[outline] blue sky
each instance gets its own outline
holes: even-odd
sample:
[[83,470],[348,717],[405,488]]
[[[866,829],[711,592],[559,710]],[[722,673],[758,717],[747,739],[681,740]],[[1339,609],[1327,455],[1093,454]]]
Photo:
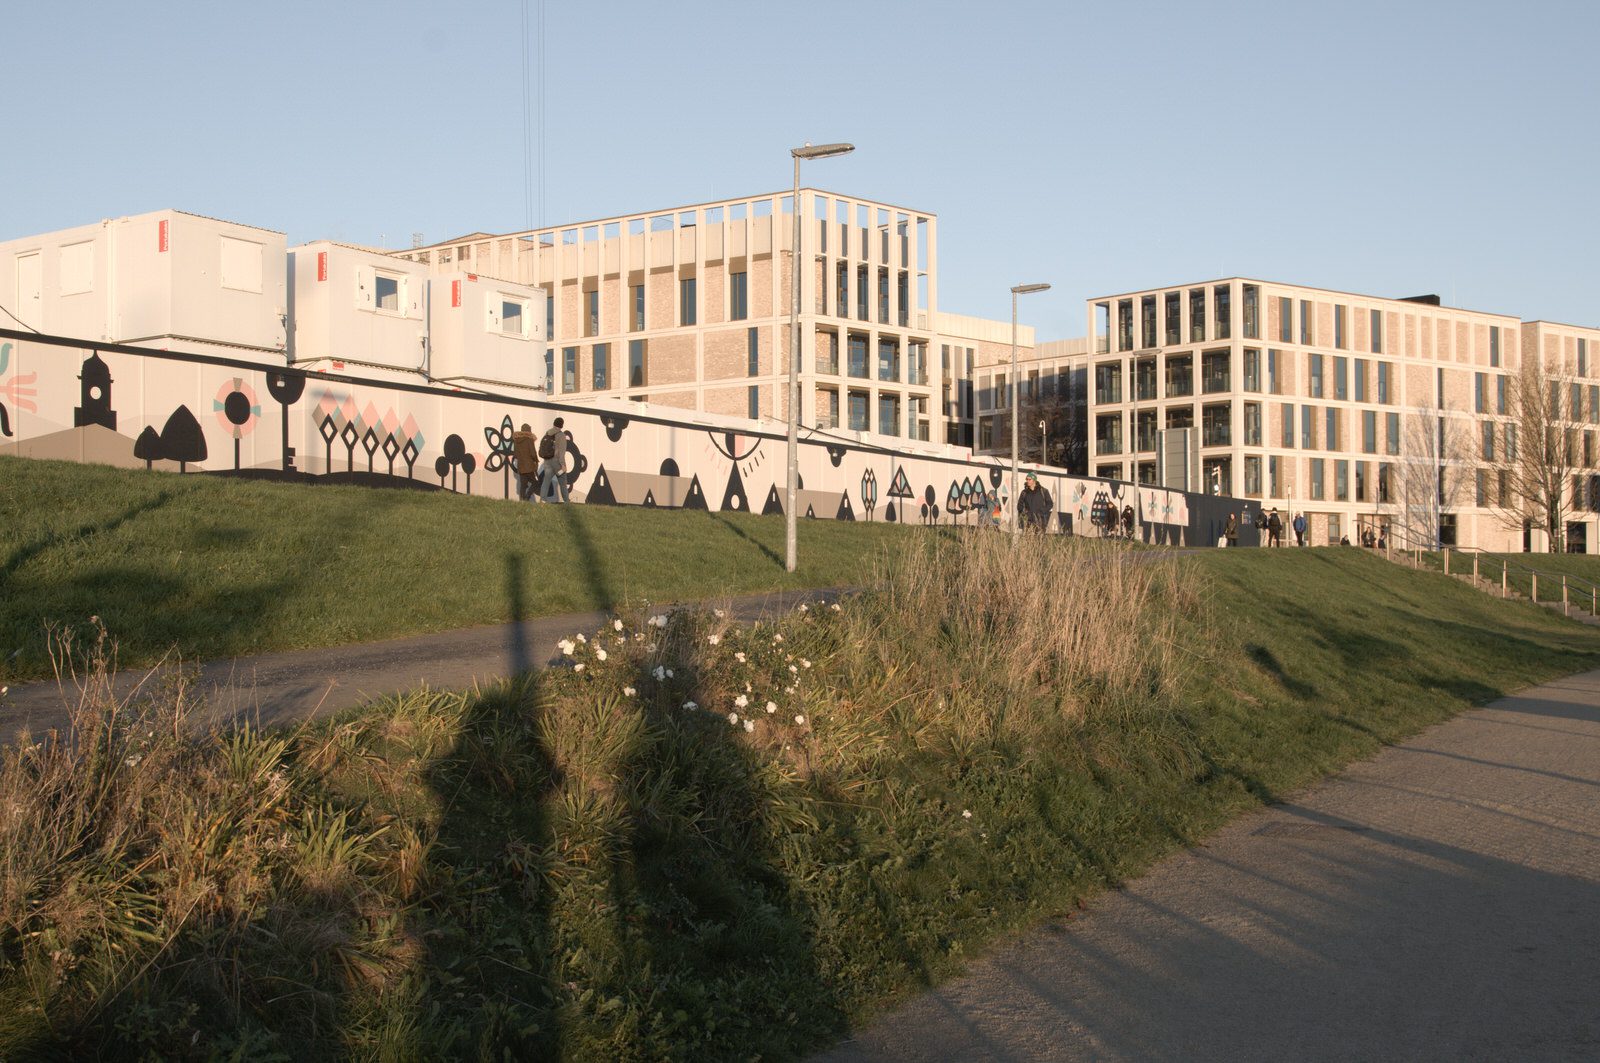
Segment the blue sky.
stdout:
[[[1047,280],[1055,289],[1022,304],[1043,339],[1082,335],[1085,297],[1235,273],[1386,296],[1436,292],[1455,305],[1581,324],[1600,324],[1600,57],[1600,4],[1576,2],[1466,3],[951,3],[545,2],[542,78],[531,39],[532,112],[543,111],[543,174],[533,173],[536,224],[552,224],[779,189],[791,182],[787,148],[808,141],[852,140],[856,154],[810,165],[806,183],[938,213],[941,309],[1006,318],[1011,284]],[[293,243],[321,237],[393,245],[525,226],[530,175],[524,164],[523,7],[517,0],[463,2],[87,3],[58,0],[9,10],[0,55],[8,76],[5,179],[0,184],[0,240],[168,206],[284,230]]]

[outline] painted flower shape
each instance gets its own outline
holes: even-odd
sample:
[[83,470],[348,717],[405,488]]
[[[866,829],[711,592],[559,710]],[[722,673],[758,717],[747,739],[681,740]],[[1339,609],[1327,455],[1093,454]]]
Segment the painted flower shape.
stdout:
[[213,409],[220,426],[236,440],[250,434],[261,414],[261,407],[254,389],[242,378],[233,378],[223,383],[214,400]]

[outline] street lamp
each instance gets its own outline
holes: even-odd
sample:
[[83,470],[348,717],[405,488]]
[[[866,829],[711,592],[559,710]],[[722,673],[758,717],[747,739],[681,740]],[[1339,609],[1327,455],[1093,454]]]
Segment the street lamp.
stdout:
[[1049,465],[1047,423],[1046,419],[1042,419],[1038,422],[1038,426],[1041,432],[1041,464],[1045,465]]
[[1045,291],[1050,289],[1049,283],[1035,283],[1011,287],[1012,300],[1011,386],[1010,390],[1011,452],[1011,530],[1014,537],[1020,534],[1017,510],[1018,505],[1019,423],[1020,410],[1018,405],[1017,360],[1017,299],[1019,295]]
[[847,154],[855,150],[852,144],[836,143],[813,146],[809,144],[790,150],[795,164],[792,209],[794,219],[793,242],[791,253],[791,308],[788,398],[786,538],[786,570],[793,573],[797,566],[797,529],[798,447],[800,333],[799,320],[802,260],[801,251],[802,232],[800,194],[800,164],[802,160],[820,159]]

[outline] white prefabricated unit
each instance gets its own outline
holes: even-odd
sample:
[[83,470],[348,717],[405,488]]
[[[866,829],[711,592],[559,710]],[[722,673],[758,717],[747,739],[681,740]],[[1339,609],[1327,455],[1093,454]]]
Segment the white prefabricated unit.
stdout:
[[542,387],[546,346],[544,331],[546,296],[543,289],[462,272],[432,277],[429,303],[431,360],[430,376],[444,382],[471,382],[529,388]]
[[425,369],[427,346],[427,266],[389,257],[381,252],[318,240],[290,251],[292,340],[289,359],[296,364],[335,361],[419,374]]
[[230,356],[282,365],[287,338],[286,248],[284,234],[173,210],[162,210],[0,243],[0,298],[22,324],[46,333],[96,341],[138,344],[185,350],[206,350],[218,345],[236,348]]

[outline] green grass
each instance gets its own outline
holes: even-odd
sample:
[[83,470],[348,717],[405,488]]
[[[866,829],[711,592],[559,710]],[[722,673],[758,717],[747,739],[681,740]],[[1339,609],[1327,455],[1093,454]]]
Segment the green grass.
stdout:
[[784,521],[776,517],[631,508],[544,506],[435,493],[331,486],[282,485],[0,457],[0,681],[42,677],[50,672],[45,631],[48,624],[82,625],[97,615],[118,643],[123,664],[146,664],[175,648],[189,659],[356,642],[509,620],[514,609],[525,617],[608,608],[632,602],[686,600],[780,588],[846,585],[859,581],[878,553],[919,532],[896,525],[807,521],[800,525],[799,572],[784,572]]
[[[281,1058],[789,1059],[817,1050],[885,1007],[946,977],[999,938],[1065,913],[1230,819],[1465,708],[1538,681],[1600,665],[1600,635],[1554,614],[1351,550],[1222,551],[1172,562],[1136,562],[1064,541],[1026,543],[1012,563],[983,554],[1003,541],[976,535],[953,545],[926,539],[841,611],[796,612],[776,624],[739,628],[709,614],[680,614],[661,630],[635,617],[572,648],[585,670],[559,669],[471,695],[412,693],[274,744],[257,735],[175,751],[136,724],[87,764],[60,759],[69,786],[25,760],[0,766],[0,799],[21,810],[0,823],[0,1057],[38,1053]],[[1024,593],[1047,576],[1085,585],[1084,612],[1048,622],[1111,624],[1138,660],[1105,667],[1057,653],[1037,629],[1032,658],[1015,644],[1047,604]]]
[[[1561,601],[1561,576],[1569,578],[1569,599],[1572,605],[1587,609],[1596,603],[1590,589],[1600,585],[1600,556],[1579,554],[1525,553],[1498,554],[1451,551],[1450,572],[1457,575],[1471,574],[1474,560],[1477,556],[1479,577],[1500,587],[1504,575],[1504,583],[1511,591],[1531,598],[1533,591],[1533,573],[1538,572],[1538,600],[1547,603]],[[1422,564],[1433,570],[1443,572],[1443,554],[1436,552],[1421,553]]]

